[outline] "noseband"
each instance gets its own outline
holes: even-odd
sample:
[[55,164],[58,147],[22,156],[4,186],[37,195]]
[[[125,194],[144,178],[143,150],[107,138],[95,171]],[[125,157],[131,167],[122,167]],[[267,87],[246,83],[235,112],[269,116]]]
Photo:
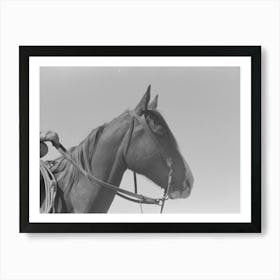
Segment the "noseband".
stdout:
[[157,148],[158,155],[163,159],[169,169],[167,187],[165,188],[163,196],[160,198],[153,198],[138,194],[136,172],[133,172],[134,176],[134,192],[129,191],[104,181],[96,177],[92,174],[86,171],[79,165],[74,161],[71,155],[61,144],[57,145],[54,145],[61,155],[69,161],[72,165],[76,167],[78,171],[88,178],[88,179],[98,183],[102,186],[115,192],[119,196],[130,201],[140,204],[142,213],[142,204],[152,204],[160,206],[160,213],[162,213],[164,208],[165,202],[168,198],[168,194],[172,179],[173,172],[172,163],[171,159],[166,152],[162,147],[157,139],[153,133],[150,129],[145,119],[142,118],[133,111],[128,112],[131,116],[131,123],[127,135],[125,147],[123,155],[125,159],[130,145],[133,133],[136,120],[141,124],[152,140]]

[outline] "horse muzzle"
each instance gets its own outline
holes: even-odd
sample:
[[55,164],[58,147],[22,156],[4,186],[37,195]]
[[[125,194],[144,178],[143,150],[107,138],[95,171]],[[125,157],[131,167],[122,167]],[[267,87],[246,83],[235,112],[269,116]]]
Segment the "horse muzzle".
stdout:
[[191,192],[191,188],[187,188],[182,191],[181,192],[177,190],[175,191],[170,193],[169,195],[170,199],[181,199],[188,198],[190,196]]
[[169,196],[171,199],[175,199],[182,198],[180,199],[188,198],[190,196],[192,188],[192,184],[187,178],[183,183],[183,188],[182,190],[178,190],[178,188],[173,191],[172,190],[169,194]]

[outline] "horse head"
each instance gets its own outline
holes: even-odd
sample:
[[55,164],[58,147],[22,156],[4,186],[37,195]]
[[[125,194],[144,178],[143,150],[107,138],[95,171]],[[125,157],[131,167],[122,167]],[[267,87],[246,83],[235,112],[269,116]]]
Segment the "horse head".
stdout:
[[128,168],[147,177],[160,187],[166,189],[168,184],[170,168],[168,161],[170,161],[172,165],[172,174],[168,192],[168,196],[172,199],[181,198],[185,198],[190,195],[194,180],[191,170],[181,154],[175,138],[172,133],[163,117],[157,109],[158,101],[158,96],[155,97],[153,101],[150,102],[150,91],[151,87],[149,86],[146,92],[133,111],[130,112],[131,117],[134,122],[134,127],[125,158]]

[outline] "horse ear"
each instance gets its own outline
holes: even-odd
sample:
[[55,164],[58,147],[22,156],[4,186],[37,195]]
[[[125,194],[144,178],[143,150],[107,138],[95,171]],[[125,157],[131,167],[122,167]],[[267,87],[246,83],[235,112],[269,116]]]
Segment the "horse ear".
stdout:
[[141,116],[147,109],[148,104],[150,99],[150,93],[151,85],[149,85],[146,92],[138,104],[135,109],[136,114],[140,115]]
[[158,95],[156,95],[153,100],[149,103],[148,108],[152,110],[156,110],[158,103]]

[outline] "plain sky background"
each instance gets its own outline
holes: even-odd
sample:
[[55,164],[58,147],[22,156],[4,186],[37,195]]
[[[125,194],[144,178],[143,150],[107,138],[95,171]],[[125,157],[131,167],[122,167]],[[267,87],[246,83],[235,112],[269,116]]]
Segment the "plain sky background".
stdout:
[[[169,200],[165,206],[165,213],[233,213],[239,212],[240,202],[240,130],[240,67],[41,67],[40,74],[40,130],[53,130],[59,134],[62,144],[68,148],[78,144],[96,127],[111,120],[120,114],[126,109],[131,109],[135,107],[145,92],[148,85],[151,84],[151,95],[159,94],[159,102],[158,109],[164,116],[178,142],[182,154],[188,163],[193,173],[195,180],[194,188],[190,197],[183,200]],[[116,197],[108,213],[139,213],[138,205]],[[162,191],[153,183],[142,176],[138,176],[139,193],[149,196],[158,197],[162,195]],[[120,186],[133,191],[133,177],[131,171],[126,171]],[[145,213],[155,213],[159,211],[158,207],[143,205]],[[50,153],[44,158],[49,159],[55,158],[59,154],[50,147]]]

